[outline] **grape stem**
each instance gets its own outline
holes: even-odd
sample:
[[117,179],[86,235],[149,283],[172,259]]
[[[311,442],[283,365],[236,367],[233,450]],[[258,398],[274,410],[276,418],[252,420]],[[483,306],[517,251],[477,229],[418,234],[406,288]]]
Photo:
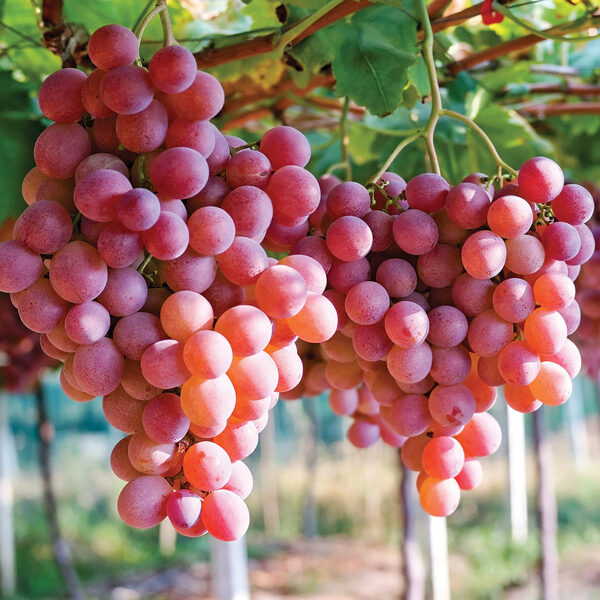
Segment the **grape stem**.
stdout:
[[446,109],[442,109],[439,115],[450,117],[462,121],[477,133],[482,139],[488,148],[494,159],[498,167],[498,176],[501,177],[501,169],[503,169],[516,178],[518,175],[517,171],[504,162],[489,137],[481,127],[468,117],[457,112]]
[[403,149],[424,135],[424,131],[419,131],[400,142],[394,150],[390,155],[382,166],[374,175],[369,178],[368,183],[375,182],[379,180],[383,173],[387,171],[390,166],[395,159],[400,153]]
[[136,36],[140,45],[145,30],[148,25],[156,15],[160,15],[163,32],[164,41],[163,46],[174,45],[177,43],[173,34],[171,21],[168,13],[167,0],[157,0],[156,5],[143,19],[135,31]]
[[138,272],[143,274],[144,270],[151,260],[152,260],[153,256],[149,253],[144,259],[137,269]]
[[418,0],[418,6],[419,14],[424,34],[422,49],[423,58],[427,69],[430,86],[432,101],[431,112],[424,133],[428,153],[431,163],[433,171],[439,175],[441,174],[438,157],[435,149],[434,138],[436,126],[442,111],[442,102],[433,53],[434,36],[427,8],[427,4],[425,0]]
[[352,167],[350,157],[349,148],[350,138],[348,132],[348,119],[350,99],[346,97],[343,104],[342,113],[340,120],[340,131],[341,153],[341,162],[344,164],[346,173],[346,181],[352,181]]

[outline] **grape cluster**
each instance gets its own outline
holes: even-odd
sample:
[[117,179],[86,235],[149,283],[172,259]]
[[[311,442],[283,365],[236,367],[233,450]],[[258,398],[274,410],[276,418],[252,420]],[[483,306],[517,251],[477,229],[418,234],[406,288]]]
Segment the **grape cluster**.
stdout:
[[592,195],[595,201],[596,207],[594,215],[588,223],[595,241],[595,250],[589,261],[582,265],[581,273],[576,282],[577,293],[576,297],[581,307],[582,316],[576,337],[577,343],[581,350],[584,368],[588,375],[596,381],[600,381],[600,189],[592,183],[585,183],[586,187]]
[[312,150],[303,134],[287,126],[273,127],[255,144],[223,134],[209,121],[224,107],[224,93],[216,78],[198,70],[192,54],[181,46],[166,46],[154,55],[146,68],[136,63],[138,39],[124,27],[109,24],[90,37],[89,55],[97,69],[89,74],[67,68],[45,79],[39,93],[40,111],[54,122],[39,136],[34,149],[35,166],[25,177],[22,194],[29,206],[14,225],[13,238],[0,244],[0,290],[9,294],[23,324],[40,335],[43,350],[62,363],[61,383],[66,395],[81,403],[100,396],[107,421],[126,435],[112,450],[111,468],[126,484],[117,501],[121,518],[133,527],[149,528],[168,517],[177,531],[189,537],[208,533],[223,541],[240,538],[250,524],[245,500],[252,488],[252,475],[243,461],[253,452],[279,395],[290,399],[329,390],[332,411],[354,418],[347,436],[354,445],[365,448],[380,439],[401,450],[405,465],[418,471],[421,503],[430,514],[448,515],[457,507],[461,489],[475,488],[482,476],[478,459],[494,452],[500,443],[500,427],[488,412],[503,384],[508,404],[523,412],[566,401],[581,359],[568,336],[576,330],[580,316],[572,280],[593,251],[593,237],[585,222],[591,215],[590,194],[578,185],[564,185],[562,170],[550,159],[536,158],[524,163],[517,181],[495,190],[490,179],[476,173],[453,187],[439,175],[427,173],[406,181],[390,172],[369,187],[324,175],[319,181],[306,169]]
[[252,453],[280,392],[296,387],[303,374],[295,344],[297,337],[317,344],[333,336],[337,325],[337,311],[322,294],[328,278],[319,263],[309,257],[270,258],[263,247],[279,248],[291,234],[305,236],[307,218],[320,203],[319,183],[306,169],[311,149],[304,135],[289,127],[276,127],[265,134],[257,150],[238,138],[225,138],[210,121],[223,107],[224,93],[216,78],[198,70],[192,54],[181,46],[167,46],[155,54],[146,68],[132,64],[138,54],[138,39],[124,27],[109,24],[90,37],[89,54],[97,69],[88,76],[77,69],[64,69],[48,77],[40,87],[39,102],[42,113],[54,122],[39,137],[33,150],[36,164],[23,181],[23,195],[29,206],[15,222],[12,239],[0,244],[0,290],[8,292],[23,324],[41,335],[41,346],[48,355],[63,362],[60,378],[64,393],[82,403],[100,395],[106,420],[126,435],[112,451],[111,464],[116,475],[127,482],[118,500],[118,511],[125,522],[140,529],[154,526],[168,516],[178,532],[191,537],[208,532],[221,540],[239,539],[249,526],[249,514],[244,500],[252,490],[252,474],[242,461]]
[[[331,339],[317,346],[303,346],[304,377],[297,387],[281,396],[290,399],[330,390],[329,403],[334,413],[353,417],[347,436],[356,447],[369,447],[379,439],[400,449],[405,466],[420,473],[417,483],[423,508],[432,515],[447,516],[457,508],[461,491],[475,488],[483,477],[479,459],[495,452],[501,441],[501,428],[488,411],[497,399],[497,386],[504,386],[504,395],[511,408],[527,414],[543,405],[560,405],[570,397],[573,379],[581,368],[580,352],[568,336],[576,331],[581,317],[573,281],[594,250],[594,238],[586,224],[594,209],[593,197],[582,185],[565,184],[561,168],[550,159],[538,157],[523,164],[517,181],[496,189],[485,175],[474,173],[454,187],[439,175],[426,172],[406,182],[395,173],[384,173],[372,188],[373,202],[366,186],[329,177],[321,179],[323,197],[319,208],[311,217],[316,235],[299,240],[290,251],[318,259],[329,276],[325,295],[338,310],[338,330]],[[587,301],[597,310],[599,301]]]

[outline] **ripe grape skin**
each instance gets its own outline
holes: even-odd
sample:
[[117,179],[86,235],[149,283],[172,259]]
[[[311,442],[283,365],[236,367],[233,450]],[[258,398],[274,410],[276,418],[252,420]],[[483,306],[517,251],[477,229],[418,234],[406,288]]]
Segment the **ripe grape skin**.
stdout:
[[181,392],[181,404],[184,412],[193,424],[204,427],[224,427],[227,420],[233,412],[236,402],[236,392],[231,381],[226,374],[219,377],[206,380],[195,376],[191,377],[183,384]]
[[211,535],[217,539],[224,541],[233,541],[241,538],[246,532],[248,528],[250,518],[247,506],[241,498],[236,494],[230,491],[224,489],[220,489],[211,494],[204,500],[203,507],[203,518],[204,524]]
[[67,303],[55,292],[48,279],[40,278],[19,294],[18,310],[20,319],[26,327],[37,333],[48,333],[57,327],[62,321],[68,309]]
[[215,330],[225,336],[230,343],[235,356],[249,356],[257,353],[264,349],[269,342],[272,332],[272,326],[268,317],[259,309],[252,306],[240,305],[231,308],[224,312],[215,324]]
[[183,343],[196,332],[212,328],[214,316],[210,303],[201,295],[190,290],[185,290],[174,293],[165,300],[160,311],[160,321],[164,330],[170,337]]
[[370,362],[384,360],[394,343],[387,336],[383,320],[373,325],[358,325],[355,329],[352,338],[353,347],[357,355],[361,358]]
[[474,233],[464,242],[461,253],[461,257],[466,271],[471,276],[478,279],[488,279],[495,276],[503,269],[507,256],[507,250],[504,241],[497,235],[491,231],[482,230]]
[[245,286],[254,284],[260,275],[268,266],[267,255],[263,248],[256,242],[249,238],[236,236],[232,244],[225,252],[218,255],[218,264],[225,277],[237,285]]
[[356,261],[346,262],[335,259],[328,274],[328,281],[330,286],[335,290],[343,294],[347,293],[351,287],[362,281],[366,281],[370,278],[371,268],[369,261],[364,257]]
[[246,398],[257,399],[263,398],[274,392],[278,383],[278,373],[276,364],[264,350],[250,356],[240,357],[234,357],[232,364],[227,373],[238,395]]
[[460,489],[455,479],[447,479],[441,480],[431,477],[427,477],[423,482],[419,493],[420,503],[423,509],[431,515],[439,517],[446,517],[453,513],[457,508],[460,501]]
[[223,178],[215,176],[211,174],[204,188],[197,194],[187,200],[187,209],[190,215],[196,210],[205,206],[220,206],[224,198],[232,190]]
[[393,224],[393,237],[399,247],[410,255],[420,255],[428,253],[434,249],[438,241],[438,230],[437,225],[432,217],[425,212],[415,209],[410,209],[398,215]]
[[189,87],[195,80],[197,69],[196,61],[191,51],[184,47],[179,45],[171,45],[160,49],[154,54],[149,63],[148,67],[150,78],[154,87],[159,90],[168,94],[175,94],[183,91]]
[[238,152],[229,160],[226,171],[226,178],[227,182],[231,187],[235,188],[243,186],[253,186],[263,189],[266,187],[272,171],[272,167],[270,161],[263,153],[250,149],[246,149]]
[[102,404],[102,409],[105,417],[109,424],[120,431],[127,434],[132,434],[141,429],[142,421],[142,414],[145,408],[146,404],[131,397],[119,386],[113,391],[103,397]]
[[[215,443],[207,441],[203,441],[192,445],[188,448],[184,458],[183,465],[184,473],[189,482],[195,487],[204,491],[212,491],[217,490],[225,485],[231,476],[231,462],[225,450]],[[202,505],[204,511],[206,505]]]
[[77,304],[70,308],[65,318],[65,329],[67,334],[75,343],[86,345],[96,342],[103,338],[107,333],[110,327],[110,315],[104,306],[97,302],[91,301],[81,304]]
[[325,297],[312,292],[308,292],[305,304],[301,310],[295,315],[287,320],[290,329],[302,340],[312,343],[321,343],[333,336],[337,328],[337,311],[331,302]]
[[318,238],[310,237],[306,237],[308,234],[309,224],[308,220],[298,225],[292,226],[286,226],[282,225],[273,219],[266,232],[262,244],[265,249],[277,252],[287,252],[300,240]]
[[157,443],[146,435],[146,433],[141,430],[132,435],[128,448],[128,455],[132,465],[138,470],[147,475],[165,475],[169,470],[175,454],[175,445],[170,443]]
[[125,268],[121,269],[109,269],[106,286],[96,300],[105,307],[111,315],[118,317],[123,317],[138,312],[146,302],[148,290],[144,277],[139,272],[132,268]]
[[355,182],[343,182],[334,187],[327,195],[326,202],[327,213],[333,219],[348,215],[360,218],[371,212],[370,196],[368,190],[363,186]]
[[154,386],[147,382],[143,375],[139,361],[126,358],[124,371],[121,382],[121,385],[128,394],[138,400],[147,401],[160,394],[163,390]]
[[189,242],[189,232],[185,222],[179,217],[171,212],[161,212],[157,221],[152,227],[142,233],[142,239],[149,253],[156,258],[160,260],[170,261],[179,257],[185,252]]
[[376,323],[386,316],[390,305],[389,297],[387,292],[381,284],[375,282],[365,281],[357,284],[349,290],[345,300],[345,306],[348,316],[356,323],[362,325],[371,325]]
[[480,462],[475,459],[467,458],[461,471],[455,478],[461,490],[472,490],[479,486],[482,480],[482,467]]
[[107,282],[108,272],[106,265],[94,247],[84,242],[74,241],[61,248],[53,257],[50,264],[50,282],[57,293],[67,301],[75,303],[83,303],[94,299],[102,292]]
[[101,257],[109,267],[120,269],[130,266],[142,255],[143,247],[142,239],[138,232],[132,232],[120,223],[116,221],[112,221],[111,223],[107,223],[98,236],[97,245],[98,251]]
[[468,317],[472,317],[492,307],[493,301],[493,294],[497,284],[488,279],[476,279],[467,273],[463,273],[453,283],[451,292],[453,301],[456,307],[464,313]]
[[376,281],[381,284],[392,298],[403,298],[415,291],[417,283],[417,276],[414,267],[408,262],[399,258],[391,258],[382,262],[377,269],[376,274]]
[[43,173],[39,167],[35,166],[28,171],[24,177],[23,180],[21,189],[23,198],[28,206],[29,205],[33,204],[36,199],[36,193],[39,187],[48,177]]
[[175,490],[168,498],[166,506],[167,516],[175,528],[186,529],[193,527],[199,521],[202,507],[202,501],[198,495],[188,490]]
[[88,44],[88,53],[90,58],[96,67],[105,71],[114,69],[120,66],[129,65],[136,59],[139,49],[139,43],[134,33],[127,28],[120,25],[110,24],[99,28],[91,35]]
[[430,371],[432,363],[432,354],[430,346],[425,342],[405,349],[398,346],[394,346],[387,355],[386,360],[390,374],[399,382],[404,383],[415,383],[424,379]]
[[50,120],[61,123],[69,123],[77,121],[84,115],[84,109],[81,98],[83,84],[87,78],[83,72],[73,68],[65,68],[52,74],[44,80],[38,93],[38,100],[41,112]]
[[303,365],[296,349],[295,344],[291,344],[282,348],[270,350],[269,354],[276,364],[278,371],[278,383],[275,392],[285,392],[290,390],[300,383],[303,373]]
[[544,157],[535,157],[525,162],[522,166],[519,172],[519,188],[525,198],[530,202],[543,204],[551,201],[561,192],[564,182],[564,176],[562,170],[555,162],[548,158]]
[[143,413],[141,416],[143,427],[146,434],[157,443],[175,443],[181,440],[188,431],[190,423],[189,419],[185,416],[181,408],[179,396],[171,393],[163,393],[143,404]]
[[306,138],[300,131],[288,126],[277,126],[267,131],[263,136],[260,143],[260,151],[267,156],[271,163],[273,169],[278,169],[284,166],[293,165],[300,167],[304,167],[309,162],[311,154],[310,144]]
[[136,153],[150,152],[160,147],[166,139],[168,125],[168,119],[166,110],[158,100],[153,100],[146,108],[134,114],[118,114],[116,121],[116,132],[120,141],[126,149]]
[[563,260],[565,261],[573,259],[579,252],[581,248],[581,238],[577,230],[571,225],[565,222],[555,221],[547,226],[544,230],[542,236],[542,241],[543,247],[547,255],[552,258],[559,261]]
[[444,178],[438,175],[431,173],[424,173],[414,177],[407,183],[405,192],[407,201],[410,207],[430,213],[439,211],[443,209],[445,205],[447,195],[450,190],[450,186]]
[[231,477],[222,489],[232,491],[244,500],[250,495],[253,487],[253,478],[250,469],[241,461],[232,462],[232,470]]
[[428,442],[423,451],[422,458],[422,462],[424,470],[429,476],[438,479],[449,479],[458,475],[464,466],[465,458],[464,451],[461,446],[454,438],[446,436],[440,436],[432,439]]
[[218,114],[223,106],[225,98],[223,88],[217,79],[208,73],[197,70],[194,80],[191,85],[181,92],[173,95],[170,98],[172,105],[178,116],[190,120],[207,120],[212,118]]
[[490,205],[490,199],[488,193],[479,186],[473,183],[463,182],[452,188],[448,193],[446,200],[446,209],[449,219],[463,229],[476,229],[486,223],[487,216]]
[[173,491],[171,486],[163,477],[143,475],[129,482],[120,493],[117,504],[118,511],[122,520],[132,527],[143,529],[151,528],[159,524],[166,516],[166,505],[168,497]]
[[230,367],[233,359],[233,354],[231,346],[225,337],[216,331],[208,330],[196,332],[186,340],[183,354],[184,362],[191,373],[196,376],[207,379],[219,377],[225,374]]
[[36,165],[46,176],[58,179],[68,179],[74,176],[77,165],[90,154],[91,145],[89,136],[84,128],[77,123],[55,123],[44,130],[36,140],[34,148],[34,157]]
[[113,338],[118,348],[127,358],[137,361],[141,360],[144,351],[151,345],[167,337],[160,324],[159,320],[156,316],[146,312],[135,312],[118,320],[114,328],[113,334]]
[[474,352],[482,357],[490,357],[499,353],[505,345],[511,341],[514,335],[512,323],[508,322],[501,318],[493,310],[488,309],[475,317],[470,323],[467,338],[469,345]]
[[321,265],[314,259],[308,256],[300,255],[289,255],[280,259],[279,264],[290,267],[300,273],[304,279],[306,285],[307,291],[319,294],[323,293],[327,285],[327,279],[326,274]]
[[497,396],[497,392],[496,387],[487,384],[479,376],[477,368],[480,359],[473,355],[472,367],[468,376],[462,381],[462,385],[466,387],[474,396],[476,405],[475,412],[483,412],[489,410],[495,403]]
[[542,308],[536,308],[526,320],[524,330],[526,339],[532,348],[540,353],[547,354],[552,354],[560,350],[564,344],[567,338],[567,331],[566,324],[560,313]]
[[155,158],[150,167],[150,178],[158,193],[166,198],[174,198],[178,199],[191,197],[200,192],[208,180],[209,170],[205,159],[198,151],[184,147],[174,147],[166,150]]
[[394,400],[389,407],[381,407],[381,415],[382,419],[394,432],[407,437],[414,437],[426,431],[429,425],[431,418],[428,407],[428,399],[424,395],[416,394],[406,394]]
[[530,284],[525,280],[514,277],[500,282],[494,291],[493,298],[493,307],[496,313],[503,319],[509,322],[518,323],[524,321],[535,308],[535,299],[533,290]]
[[326,241],[329,251],[337,258],[346,262],[350,262],[358,260],[367,255],[372,246],[373,240],[373,235],[367,224],[363,220],[353,216],[344,216],[335,220],[330,226],[327,232]]
[[372,232],[373,236],[372,252],[381,252],[386,250],[394,243],[393,232],[394,216],[379,210],[370,210],[363,218]]
[[147,71],[141,67],[133,65],[124,65],[111,70],[104,76],[100,84],[101,98],[105,105],[116,113],[126,115],[133,115],[142,111],[150,105],[153,99],[154,91]]
[[130,481],[138,477],[144,475],[132,466],[128,456],[128,447],[131,436],[129,435],[118,441],[111,452],[110,461],[111,468],[114,474],[119,478],[125,481]]
[[535,283],[533,289],[536,300],[539,305],[550,310],[559,310],[564,309],[574,301],[575,297],[575,286],[568,276],[557,273],[546,273],[539,278]]
[[231,417],[226,427],[222,432],[213,438],[215,442],[225,450],[233,463],[244,459],[254,452],[258,444],[258,433],[256,428],[252,422],[241,421]]
[[260,308],[270,317],[278,319],[285,319],[293,316],[301,310],[306,299],[307,287],[304,279],[300,273],[291,267],[284,265],[275,265],[265,270],[257,279],[255,291],[257,301]]
[[475,413],[476,404],[472,393],[467,387],[461,384],[457,384],[450,386],[437,385],[432,391],[429,397],[428,407],[432,417],[442,425],[464,425],[470,421]]
[[100,69],[96,69],[90,73],[84,82],[81,91],[81,97],[82,103],[86,111],[96,119],[110,117],[114,115],[114,111],[107,107],[102,100],[100,90],[101,82],[107,72]]
[[430,375],[438,384],[445,385],[456,385],[462,382],[468,376],[471,366],[471,361],[469,352],[464,345],[459,345],[447,348],[432,347],[432,366],[430,371]]
[[493,232],[503,238],[508,239],[512,239],[526,233],[530,228],[533,222],[533,213],[531,209],[531,205],[521,197],[512,195],[506,195],[494,200],[490,206],[487,216],[488,225]]
[[102,222],[109,222],[114,220],[117,216],[118,207],[121,197],[132,189],[131,183],[123,174],[111,169],[99,169],[89,173],[76,184],[74,195],[75,205],[82,214],[92,220]]
[[180,147],[186,147],[195,150],[201,154],[204,158],[208,158],[215,149],[216,138],[214,128],[209,121],[198,120],[192,121],[181,118],[175,118],[169,125],[166,135],[165,144],[167,148]]
[[356,418],[346,433],[348,439],[352,445],[358,448],[366,448],[371,446],[376,443],[380,436],[380,430],[378,425],[364,418]]
[[559,221],[564,221],[572,225],[579,225],[588,221],[592,216],[594,212],[594,199],[588,190],[581,185],[573,184],[567,184],[563,188],[559,195],[552,200],[552,209],[555,216]]
[[191,376],[183,360],[183,344],[175,340],[162,340],[154,343],[147,347],[143,353],[141,359],[141,364],[142,372],[147,381],[154,386],[163,389],[169,389],[181,386]]
[[118,157],[110,153],[99,152],[91,154],[88,157],[81,161],[77,167],[74,176],[76,184],[87,175],[92,172],[101,169],[109,169],[117,171],[126,177],[129,177],[129,170],[123,161]]
[[235,235],[251,238],[265,233],[273,217],[273,208],[269,196],[259,188],[251,185],[244,185],[234,189],[226,196],[221,205],[222,210],[226,211],[231,217],[235,224]]
[[7,293],[14,293],[23,291],[34,283],[41,275],[43,271],[43,264],[39,254],[31,250],[19,240],[9,240],[0,243],[0,291]]
[[[315,211],[319,204],[321,195],[318,182],[310,172],[298,166],[291,165],[281,167],[272,174],[265,190],[271,199],[275,213],[279,212],[284,217],[293,220],[299,217],[305,217]],[[293,224],[278,219],[284,226]]]
[[433,250],[423,255],[419,256],[417,263],[417,272],[423,283],[430,287],[439,288],[448,287],[456,280],[463,270],[463,265],[461,261],[460,253],[457,248],[443,244],[438,244]]
[[455,436],[463,448],[466,456],[473,457],[483,457],[491,455],[497,450],[500,445],[502,437],[502,433],[499,425],[492,415],[486,412],[476,413],[471,420],[467,423],[462,431]]
[[594,253],[595,247],[595,242],[594,235],[587,225],[580,224],[575,226],[580,238],[580,243],[581,243],[579,252],[572,258],[566,261],[567,266],[578,266],[590,260]]
[[219,174],[227,165],[230,159],[230,147],[224,136],[215,128],[215,146],[212,153],[206,158],[209,169],[209,174],[212,176]]
[[173,260],[170,260],[163,263],[163,275],[168,286],[174,291],[178,291],[189,290],[198,293],[204,293],[214,282],[217,272],[216,262],[214,256],[204,256],[199,254],[188,248],[183,254]]
[[104,338],[92,344],[80,346],[76,352],[73,361],[73,368],[74,374],[83,391],[95,396],[103,396],[115,390],[119,385],[124,369],[124,361],[123,357],[112,340],[108,338]]
[[467,334],[468,326],[467,320],[463,312],[453,306],[445,305],[441,305],[432,309],[428,314],[429,324],[428,341],[435,346],[447,348],[460,344],[465,338]]
[[414,303],[409,301],[401,301],[391,306],[385,315],[385,325],[386,333],[395,344],[403,348],[409,348],[421,344],[426,338],[429,331],[429,320],[426,313],[421,307]]
[[142,188],[136,188],[127,192],[120,197],[117,207],[117,217],[123,226],[132,231],[144,231],[151,228],[157,221],[160,215],[160,202],[156,195],[149,190]]
[[522,386],[530,384],[538,375],[540,367],[540,359],[539,354],[532,349],[525,341],[519,340],[514,340],[505,346],[500,352],[498,356],[498,370],[506,382],[516,386]]
[[573,380],[580,372],[582,364],[582,359],[578,347],[568,338],[562,348],[557,352],[553,354],[542,354],[540,357],[542,361],[549,361],[557,364],[564,368]]
[[542,243],[535,237],[531,235],[523,235],[506,241],[506,267],[514,273],[518,275],[527,275],[535,272],[543,265],[546,255]]

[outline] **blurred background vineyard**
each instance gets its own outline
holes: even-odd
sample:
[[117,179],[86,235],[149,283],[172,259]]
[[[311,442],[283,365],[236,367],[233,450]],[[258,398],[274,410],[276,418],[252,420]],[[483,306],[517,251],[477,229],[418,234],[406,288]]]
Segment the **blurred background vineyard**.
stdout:
[[[325,396],[293,403],[280,402],[249,464],[255,476],[255,488],[249,499],[252,520],[248,540],[253,598],[310,598],[314,600],[392,598],[400,595],[400,475],[397,452],[381,445],[360,452],[345,441],[347,422],[331,413]],[[367,8],[295,46],[285,60],[273,53],[224,64],[211,69],[228,91],[228,104],[215,123],[250,142],[259,139],[262,131],[281,121],[305,131],[313,146],[312,172],[318,176],[344,160],[340,139],[346,133],[354,180],[366,181],[402,139],[421,126],[429,111],[420,99],[429,92],[422,62],[404,63],[392,43],[406,39],[406,53],[417,51],[412,2],[405,0],[402,12],[384,4]],[[55,434],[51,452],[59,518],[88,598],[123,600],[209,598],[209,540],[171,537],[166,530],[133,531],[119,520],[115,504],[121,485],[109,469],[110,449],[121,435],[107,425],[99,400],[79,405],[62,396],[55,373],[48,371],[42,384]],[[600,40],[568,45],[547,40],[460,72],[451,65],[482,48],[495,47],[527,33],[509,20],[490,28],[476,18],[462,26],[446,28],[435,36],[438,64],[448,66],[443,92],[446,105],[473,118],[490,136],[503,156],[516,165],[539,153],[557,158],[571,180],[600,182],[600,109],[546,112],[551,104],[592,105],[598,89],[583,96],[569,93],[571,83],[600,87]],[[452,592],[460,600],[539,598],[535,572],[539,562],[539,544],[535,529],[535,473],[532,452],[528,466],[530,536],[519,545],[510,538],[507,453],[505,443],[496,456],[485,460],[484,484],[465,498],[448,523]],[[600,596],[600,428],[598,386],[580,376],[572,402],[546,412],[551,431],[558,507],[562,597],[589,600]],[[34,97],[42,79],[62,64],[40,41],[39,14],[35,0],[0,0],[0,222],[19,213],[24,207],[20,189],[23,176],[33,166],[32,145],[45,124]],[[64,584],[57,569],[44,512],[38,462],[37,411],[33,394],[7,394],[8,419],[15,443],[3,448],[14,489],[18,588],[17,598],[65,598]],[[321,4],[318,0],[285,1],[285,13],[276,10],[280,3],[258,0],[246,4],[233,0],[172,0],[169,4],[177,37],[196,53],[208,47],[278,31],[283,21],[294,22]],[[443,171],[453,183],[473,171],[493,171],[493,161],[460,122],[440,122],[438,148]],[[392,103],[388,108],[368,85],[347,88],[355,66],[343,54],[358,35],[365,44],[376,44],[379,35],[382,48],[390,41],[388,61],[396,61],[398,72],[389,74]],[[76,37],[109,22],[132,27],[150,4],[143,0],[64,0],[64,20],[77,25]],[[559,1],[524,3],[516,11],[544,29],[580,16],[584,4]],[[406,179],[427,168],[424,146],[415,143],[393,165]],[[160,44],[160,24],[151,23],[142,50],[147,59]],[[419,512],[418,535],[426,554],[427,521]],[[492,411],[506,430],[505,406],[500,401]],[[461,12],[468,3],[447,3],[446,14]],[[537,83],[551,88],[544,94],[531,93]],[[341,96],[349,96],[347,118],[342,109]]]

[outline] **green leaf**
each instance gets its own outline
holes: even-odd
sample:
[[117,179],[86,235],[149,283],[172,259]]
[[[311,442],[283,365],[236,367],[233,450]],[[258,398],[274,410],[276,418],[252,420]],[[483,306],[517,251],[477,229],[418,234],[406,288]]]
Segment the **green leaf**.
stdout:
[[410,66],[408,70],[409,79],[416,90],[420,97],[424,97],[430,94],[430,88],[428,74],[426,66],[422,56],[419,56],[416,63]]
[[417,62],[417,47],[416,25],[409,15],[391,7],[373,6],[354,14],[343,30],[337,27],[331,36],[331,42],[335,47],[335,55],[333,61],[333,72],[336,79],[335,92],[338,97],[348,97],[374,114],[381,116],[392,113],[402,102],[403,91],[408,82],[408,68]]

